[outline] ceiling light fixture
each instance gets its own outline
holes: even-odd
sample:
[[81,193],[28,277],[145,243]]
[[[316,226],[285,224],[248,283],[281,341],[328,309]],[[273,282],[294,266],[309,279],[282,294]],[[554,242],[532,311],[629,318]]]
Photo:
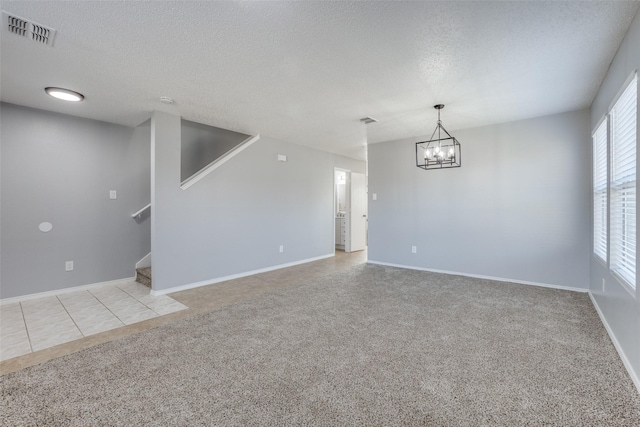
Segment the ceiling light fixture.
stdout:
[[53,97],[61,100],[75,102],[79,102],[84,100],[84,96],[77,92],[70,90],[61,88],[53,87],[45,87],[45,92],[49,95]]
[[174,99],[170,97],[165,96],[161,96],[163,97],[160,97],[160,102],[166,104],[170,105],[174,103]]
[[442,125],[440,118],[440,110],[444,108],[444,104],[438,104],[433,107],[438,110],[438,118],[437,125],[431,137],[428,141],[416,142],[416,166],[426,170],[431,169],[453,168],[461,166],[461,148],[460,144],[455,137],[451,136]]

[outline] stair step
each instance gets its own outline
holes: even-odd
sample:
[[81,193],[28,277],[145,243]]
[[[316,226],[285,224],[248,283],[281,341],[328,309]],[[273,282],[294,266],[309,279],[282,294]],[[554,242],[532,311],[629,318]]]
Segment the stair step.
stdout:
[[151,275],[152,277],[151,269],[150,267],[146,267],[144,268],[140,268],[136,269],[136,281],[148,287],[151,287]]

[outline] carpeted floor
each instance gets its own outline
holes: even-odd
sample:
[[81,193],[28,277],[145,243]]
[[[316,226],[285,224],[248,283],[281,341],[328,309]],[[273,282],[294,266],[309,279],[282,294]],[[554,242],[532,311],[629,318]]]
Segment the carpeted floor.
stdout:
[[2,397],[0,424],[10,426],[254,425],[385,425],[479,426],[483,425],[640,426],[640,399],[586,294],[362,264],[347,271],[252,299],[212,312],[124,338],[1,377]]

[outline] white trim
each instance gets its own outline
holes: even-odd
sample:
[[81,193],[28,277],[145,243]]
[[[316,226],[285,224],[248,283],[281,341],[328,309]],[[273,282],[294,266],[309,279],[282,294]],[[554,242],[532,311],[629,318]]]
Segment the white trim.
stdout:
[[367,260],[367,263],[401,268],[445,274],[463,276],[505,282],[528,285],[578,292],[587,293],[589,289],[582,288],[570,287],[536,282],[505,278],[490,276],[442,270],[433,269],[413,266],[389,263],[372,260]]
[[151,289],[151,295],[154,296],[163,295],[186,290],[200,287],[214,284],[230,280],[244,277],[280,269],[302,264],[319,260],[333,257],[335,256],[335,252],[329,254],[297,261],[245,272],[207,280],[178,286],[160,290]]
[[248,138],[229,151],[182,182],[180,186],[184,191],[202,179],[214,170],[245,149],[257,141],[260,137],[260,135],[256,135]]
[[152,266],[151,262],[151,253],[149,253],[134,265],[136,269],[141,268],[151,267]]
[[607,115],[609,114],[618,100],[624,92],[627,87],[636,76],[638,70],[636,69],[635,68],[625,80],[621,87],[613,99],[613,100],[609,105],[607,111]]
[[589,296],[593,305],[598,313],[600,319],[606,330],[626,369],[638,391],[640,394],[640,378],[635,372],[631,364],[625,354],[616,337],[608,323],[596,300],[591,292],[589,292]]
[[75,292],[84,290],[88,290],[104,286],[126,284],[135,281],[135,277],[128,277],[130,278],[125,278],[102,282],[59,289],[57,290],[48,291],[21,296],[8,298],[0,299],[0,305],[4,305],[14,303],[46,297],[53,296]]
[[[607,111],[598,121],[596,126],[592,129],[591,134],[592,137],[599,127],[603,122],[604,121],[608,119],[608,111],[610,110],[607,110]],[[607,136],[608,134],[608,129],[607,131]]]
[[136,218],[141,216],[146,210],[151,208],[151,203],[148,204],[136,212],[132,214],[131,215],[132,218]]

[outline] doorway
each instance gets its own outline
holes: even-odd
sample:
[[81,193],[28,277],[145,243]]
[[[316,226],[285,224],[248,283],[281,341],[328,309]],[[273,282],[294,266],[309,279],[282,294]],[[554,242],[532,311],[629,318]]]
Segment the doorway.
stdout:
[[367,228],[368,224],[366,175],[342,169],[334,168],[334,212],[335,226],[334,230],[335,244],[335,249],[347,252],[352,252],[365,250],[367,246]]

